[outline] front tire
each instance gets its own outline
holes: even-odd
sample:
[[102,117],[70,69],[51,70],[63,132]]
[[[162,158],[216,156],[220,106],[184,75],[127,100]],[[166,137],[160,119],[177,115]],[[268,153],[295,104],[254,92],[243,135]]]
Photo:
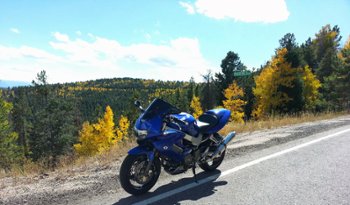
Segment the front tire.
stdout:
[[159,177],[161,169],[159,159],[154,159],[152,164],[148,173],[144,173],[148,163],[147,155],[128,155],[124,160],[121,166],[120,171],[120,181],[121,185],[125,191],[133,195],[140,195],[145,193],[153,187],[157,181]]
[[226,150],[224,150],[219,157],[218,157],[214,159],[210,162],[206,162],[199,164],[199,168],[200,166],[204,171],[209,172],[215,171],[221,164],[225,156],[225,154]]

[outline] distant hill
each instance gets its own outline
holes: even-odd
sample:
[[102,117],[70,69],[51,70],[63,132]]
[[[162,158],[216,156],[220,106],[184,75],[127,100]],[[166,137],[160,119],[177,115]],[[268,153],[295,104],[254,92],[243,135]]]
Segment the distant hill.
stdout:
[[[111,107],[117,119],[122,114],[128,116],[129,119],[135,119],[139,114],[135,108],[134,101],[139,99],[146,107],[155,98],[161,98],[174,105],[184,111],[189,111],[190,102],[193,94],[199,95],[199,83],[193,83],[192,88],[189,82],[177,81],[167,81],[127,78],[114,78],[110,79],[101,79],[86,81],[67,83],[63,83],[49,84],[50,93],[58,98],[70,99],[74,101],[76,106],[80,112],[76,114],[80,116],[82,121],[90,120],[90,122],[94,121],[103,114],[107,105]],[[19,82],[13,82],[10,84],[3,84],[7,81],[0,81],[2,88],[10,87],[15,96],[19,96],[31,108],[35,107],[35,97],[37,95],[33,86],[16,87],[22,85],[30,85],[29,83]],[[5,95],[11,92],[4,91]],[[16,100],[9,97],[8,100]]]
[[27,86],[31,84],[32,83],[21,81],[16,81],[4,80],[0,80],[0,88],[16,87],[21,86]]

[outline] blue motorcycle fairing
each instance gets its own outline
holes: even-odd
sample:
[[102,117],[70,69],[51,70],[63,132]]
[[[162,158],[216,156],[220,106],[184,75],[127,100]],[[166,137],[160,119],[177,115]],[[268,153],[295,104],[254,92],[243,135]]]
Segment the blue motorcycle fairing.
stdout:
[[135,124],[135,128],[139,129],[140,130],[147,130],[148,134],[147,137],[151,137],[160,135],[162,134],[161,129],[163,125],[162,120],[159,116],[154,116],[153,118],[146,120],[141,118],[137,119],[136,123]]
[[148,160],[150,160],[150,161],[154,159],[154,155],[155,155],[154,151],[149,149],[148,147],[144,146],[138,146],[128,151],[129,156],[130,155],[147,155]]
[[177,130],[171,129],[169,129],[165,131],[164,132],[161,136],[157,137],[157,140],[152,142],[155,148],[159,151],[161,155],[165,156],[174,160],[174,161],[181,162],[190,150],[187,150],[182,143],[182,139],[183,139],[185,135],[186,134],[182,132]]

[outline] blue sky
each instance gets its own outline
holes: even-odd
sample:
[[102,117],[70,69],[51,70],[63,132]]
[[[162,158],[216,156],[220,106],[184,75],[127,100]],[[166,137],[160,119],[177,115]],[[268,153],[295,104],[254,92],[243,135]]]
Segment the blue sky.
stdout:
[[299,44],[303,42],[309,37],[313,37],[325,24],[338,25],[344,42],[350,34],[350,1],[346,0],[321,1],[313,0],[304,1],[296,0],[196,0],[166,1],[162,0],[150,1],[143,0],[133,1],[62,0],[58,1],[13,0],[1,2],[0,11],[0,79],[7,80],[31,81],[41,69],[46,69],[50,82],[69,82],[102,78],[129,77],[169,80],[188,80],[192,75],[198,81],[202,80],[200,76],[210,69],[214,72],[219,72],[221,61],[229,50],[238,53],[242,61],[248,68],[257,67],[269,60],[278,46],[278,40],[289,32],[294,33]]

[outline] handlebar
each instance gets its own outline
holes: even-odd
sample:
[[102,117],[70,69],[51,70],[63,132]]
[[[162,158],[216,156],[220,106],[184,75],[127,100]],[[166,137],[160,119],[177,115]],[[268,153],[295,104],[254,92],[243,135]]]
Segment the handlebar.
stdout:
[[171,123],[171,121],[185,124],[187,127],[188,123],[189,122],[184,121],[170,115],[167,116],[167,117],[170,121]]

